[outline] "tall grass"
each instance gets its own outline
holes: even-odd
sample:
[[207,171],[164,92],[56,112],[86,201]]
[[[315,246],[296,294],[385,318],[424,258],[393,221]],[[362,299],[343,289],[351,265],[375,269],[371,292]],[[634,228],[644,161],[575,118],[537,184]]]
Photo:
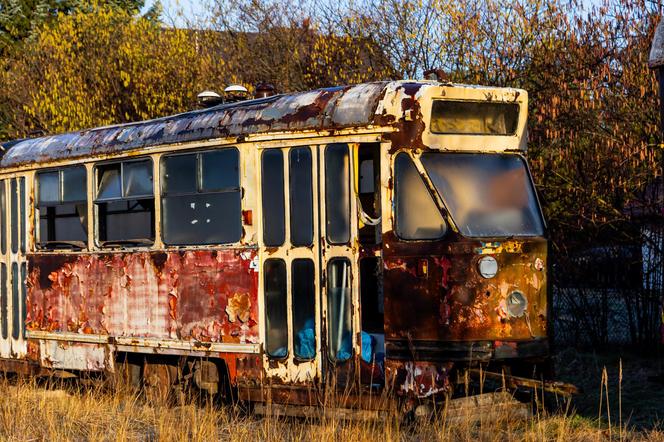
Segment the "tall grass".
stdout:
[[[581,418],[577,415],[561,413],[555,414],[535,413],[527,418],[516,419],[506,410],[499,409],[480,415],[480,419],[457,419],[453,421],[439,417],[406,423],[396,411],[384,420],[357,421],[342,419],[329,412],[319,419],[306,419],[262,417],[246,413],[238,408],[200,401],[175,406],[155,401],[147,401],[137,393],[120,388],[109,388],[103,385],[81,386],[77,384],[39,384],[34,380],[1,380],[0,385],[0,439],[12,441],[122,441],[126,440],[201,441],[217,440],[245,442],[288,440],[299,441],[317,440],[326,441],[487,441],[574,441],[627,440],[664,441],[664,432],[657,430],[637,431],[609,426],[607,420]],[[607,412],[608,403],[603,406],[603,413]]]

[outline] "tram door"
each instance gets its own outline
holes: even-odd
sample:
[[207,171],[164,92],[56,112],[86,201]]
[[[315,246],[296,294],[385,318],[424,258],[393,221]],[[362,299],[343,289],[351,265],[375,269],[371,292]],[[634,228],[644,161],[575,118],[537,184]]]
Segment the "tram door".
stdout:
[[259,283],[263,308],[262,335],[264,339],[265,369],[271,383],[310,383],[320,381],[321,369],[320,347],[321,341],[320,304],[318,294],[320,290],[319,243],[320,232],[317,203],[318,197],[318,149],[313,146],[299,146],[280,149],[274,148],[259,149],[258,158],[260,182],[259,250],[262,279]]
[[25,334],[26,292],[26,265],[25,261],[27,220],[26,205],[26,177],[0,179],[0,254],[2,258],[0,262],[0,357],[6,358],[23,356],[26,352]]
[[357,258],[355,248],[358,243],[357,206],[354,189],[353,145],[338,143],[319,147],[319,177],[320,189],[319,196],[321,264],[321,270],[323,274],[320,301],[321,307],[323,376],[330,382],[342,387],[352,382],[354,371],[353,361],[360,349],[358,340],[359,322],[358,308],[359,304],[359,284]]

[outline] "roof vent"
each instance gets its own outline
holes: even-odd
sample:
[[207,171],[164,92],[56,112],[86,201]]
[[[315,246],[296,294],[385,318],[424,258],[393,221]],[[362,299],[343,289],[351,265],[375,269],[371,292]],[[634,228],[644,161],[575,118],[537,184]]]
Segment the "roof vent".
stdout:
[[215,106],[224,102],[223,98],[217,93],[213,91],[207,90],[202,92],[197,95],[197,101],[199,106],[203,108],[207,108]]
[[225,101],[231,103],[229,102],[234,102],[246,100],[248,97],[248,90],[244,87],[240,85],[230,85],[224,89]]
[[444,82],[448,81],[448,77],[445,72],[441,69],[430,69],[423,72],[424,78],[427,80],[433,81]]
[[272,96],[276,94],[275,86],[269,83],[264,82],[256,85],[255,94],[255,98],[259,99],[260,98],[264,98]]

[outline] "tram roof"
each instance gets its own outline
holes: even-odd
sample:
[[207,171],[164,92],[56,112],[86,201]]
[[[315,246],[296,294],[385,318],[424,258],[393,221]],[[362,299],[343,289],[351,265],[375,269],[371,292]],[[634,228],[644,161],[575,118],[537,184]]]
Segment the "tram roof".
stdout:
[[106,155],[156,146],[242,136],[253,134],[307,130],[329,130],[365,126],[375,123],[377,109],[387,89],[397,89],[400,85],[420,87],[427,85],[475,88],[474,86],[443,84],[430,81],[406,81],[390,82],[384,81],[356,85],[324,88],[311,91],[277,95],[265,98],[222,104],[207,109],[197,110],[151,120],[102,127],[38,138],[12,141],[2,144],[3,149],[0,168],[5,168],[99,155]]

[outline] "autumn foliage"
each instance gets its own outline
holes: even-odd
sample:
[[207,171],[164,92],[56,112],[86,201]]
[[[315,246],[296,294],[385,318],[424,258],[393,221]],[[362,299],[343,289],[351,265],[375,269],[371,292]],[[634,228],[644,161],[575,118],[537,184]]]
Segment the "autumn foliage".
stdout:
[[230,83],[242,83],[251,90],[258,81],[273,82],[281,92],[383,79],[418,78],[428,68],[441,68],[451,81],[527,88],[530,95],[530,161],[558,251],[596,242],[633,242],[639,235],[633,208],[639,206],[639,217],[660,215],[648,194],[661,177],[661,154],[656,76],[646,66],[653,31],[660,17],[661,3],[642,0],[611,0],[605,3],[558,0],[487,0],[479,3],[447,0],[369,0],[365,2],[341,2],[266,0],[217,0],[215,12],[206,23],[193,23],[189,29],[176,29],[139,15],[134,10],[96,3],[58,13],[20,41],[0,60],[0,137],[7,139],[76,130],[81,128],[153,118],[194,108],[196,94],[205,89],[219,90]]

